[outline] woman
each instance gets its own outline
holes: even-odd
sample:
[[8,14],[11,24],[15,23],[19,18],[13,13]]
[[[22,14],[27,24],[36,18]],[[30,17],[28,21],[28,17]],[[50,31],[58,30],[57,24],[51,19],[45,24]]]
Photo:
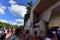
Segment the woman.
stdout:
[[20,33],[21,29],[17,28],[15,31],[15,34],[12,35],[11,40],[20,40]]
[[37,31],[34,31],[34,33],[33,40],[38,40]]
[[44,35],[42,30],[41,29],[39,36],[39,40],[44,40]]
[[31,40],[31,36],[29,30],[26,30],[25,40]]
[[5,29],[3,33],[2,32],[1,40],[6,40],[6,36]]
[[25,40],[25,30],[22,30],[21,39],[21,40]]
[[55,35],[52,35],[52,40],[57,40],[57,39]]
[[53,40],[51,39],[52,37],[52,32],[49,30],[48,29],[46,39],[44,40]]

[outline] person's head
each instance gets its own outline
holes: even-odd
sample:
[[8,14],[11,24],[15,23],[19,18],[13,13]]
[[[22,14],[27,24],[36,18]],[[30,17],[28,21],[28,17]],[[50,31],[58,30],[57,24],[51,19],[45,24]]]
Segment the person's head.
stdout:
[[21,30],[22,29],[18,28],[15,30],[15,35],[18,36]]
[[53,35],[52,33],[52,37],[55,37],[54,33]]
[[47,32],[47,37],[52,38],[53,33],[49,30]]
[[26,34],[29,34],[29,30],[26,30]]
[[23,29],[21,29],[20,33],[22,34],[23,33]]
[[37,35],[37,31],[34,31],[34,35]]
[[2,31],[5,32],[5,31],[6,30]]

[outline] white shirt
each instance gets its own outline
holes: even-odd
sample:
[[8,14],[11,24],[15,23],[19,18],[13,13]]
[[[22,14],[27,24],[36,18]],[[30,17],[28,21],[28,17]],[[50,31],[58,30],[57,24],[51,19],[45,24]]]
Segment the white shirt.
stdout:
[[51,40],[51,39],[47,37],[45,40]]
[[54,31],[51,33],[56,34],[56,32]]

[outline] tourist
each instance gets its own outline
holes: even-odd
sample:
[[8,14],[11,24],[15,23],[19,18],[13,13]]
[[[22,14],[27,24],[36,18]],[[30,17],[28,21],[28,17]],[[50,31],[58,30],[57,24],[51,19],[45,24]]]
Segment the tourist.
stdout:
[[34,31],[34,33],[33,40],[38,40],[37,31]]
[[31,40],[31,36],[29,30],[26,30],[25,40]]
[[54,40],[57,40],[56,36],[52,34],[52,38],[50,39]]
[[9,29],[7,29],[7,35],[9,33]]
[[1,40],[6,40],[6,36],[5,29],[1,36]]
[[39,40],[44,40],[44,35],[42,30],[41,29],[39,36]]
[[12,28],[11,30],[12,34],[14,31]]
[[55,40],[55,38],[58,39],[57,36],[57,35],[56,31],[52,31],[53,35],[52,35]]
[[53,40],[51,39],[52,35],[51,37],[51,31],[48,30],[47,33],[46,39],[44,40]]
[[20,33],[21,29],[17,28],[15,31],[15,32],[14,36],[13,34],[10,40],[20,40]]
[[22,30],[21,40],[25,40],[25,30]]
[[12,26],[11,32],[14,33],[14,28]]
[[60,40],[60,30],[57,30],[57,34],[56,32],[58,40]]

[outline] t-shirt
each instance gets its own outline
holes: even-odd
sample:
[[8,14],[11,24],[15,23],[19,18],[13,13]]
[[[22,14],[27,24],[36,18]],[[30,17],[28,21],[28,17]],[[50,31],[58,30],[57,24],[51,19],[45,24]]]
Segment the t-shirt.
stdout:
[[37,35],[34,35],[34,40],[38,40],[38,39]]
[[15,35],[11,35],[13,36],[9,39],[14,40],[20,40],[20,37],[16,37]]
[[52,40],[57,40],[57,38],[55,37],[53,37]]
[[28,40],[30,40],[30,34],[26,34],[26,35],[25,39]]
[[5,40],[6,38],[6,34],[5,34],[1,36],[1,40]]
[[51,40],[51,39],[47,37],[45,40]]

